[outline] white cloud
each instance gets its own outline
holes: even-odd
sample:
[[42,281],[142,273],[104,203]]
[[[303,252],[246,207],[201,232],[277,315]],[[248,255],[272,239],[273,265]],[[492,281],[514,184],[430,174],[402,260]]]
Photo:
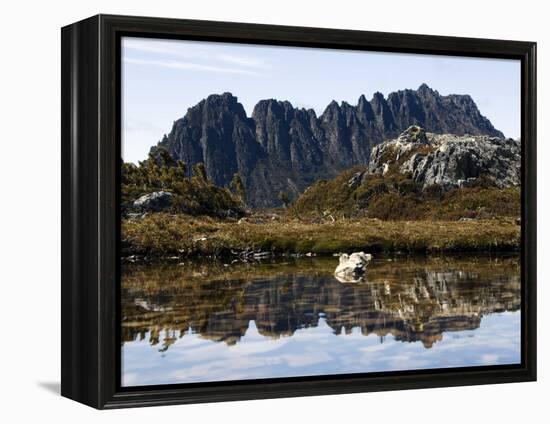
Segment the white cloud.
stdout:
[[481,363],[485,365],[499,364],[498,363],[498,359],[499,359],[498,355],[494,354],[483,354],[481,357]]
[[[176,42],[170,41],[148,40],[147,41],[130,38],[123,39],[123,50],[129,50],[137,52],[152,53],[164,57],[169,56],[183,58],[194,61],[186,64],[194,67],[206,67],[201,70],[213,70],[214,68],[221,72],[221,69],[229,69],[228,73],[239,73],[250,74],[253,69],[265,69],[270,67],[268,64],[256,57],[233,53],[227,53],[210,50],[202,49],[196,44],[191,45],[180,41]],[[226,68],[226,65],[237,65],[236,69],[230,68]],[[205,61],[209,63],[195,63],[198,61]],[[161,60],[160,62],[172,62],[172,61]],[[223,48],[223,45],[218,45],[218,48]],[[125,60],[128,57],[124,54]]]
[[231,68],[223,66],[217,66],[207,65],[190,62],[183,62],[171,60],[135,59],[137,58],[125,58],[124,63],[132,64],[161,67],[182,70],[201,71],[222,73],[239,74],[255,76],[259,74],[257,72],[249,70],[236,68]]
[[238,55],[232,54],[227,54],[219,54],[216,58],[222,61],[239,65],[248,67],[261,68],[265,68],[269,66],[256,58]]

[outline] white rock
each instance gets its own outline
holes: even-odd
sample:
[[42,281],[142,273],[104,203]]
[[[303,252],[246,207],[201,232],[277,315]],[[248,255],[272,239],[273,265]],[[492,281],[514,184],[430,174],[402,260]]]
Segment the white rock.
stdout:
[[174,196],[172,193],[164,191],[158,191],[143,195],[133,202],[133,206],[143,212],[148,211],[155,212],[159,212],[167,209],[171,207]]
[[335,271],[335,277],[341,282],[358,282],[362,277],[365,274],[367,265],[372,259],[372,255],[361,252],[355,252],[350,255],[344,254],[340,255],[339,264]]

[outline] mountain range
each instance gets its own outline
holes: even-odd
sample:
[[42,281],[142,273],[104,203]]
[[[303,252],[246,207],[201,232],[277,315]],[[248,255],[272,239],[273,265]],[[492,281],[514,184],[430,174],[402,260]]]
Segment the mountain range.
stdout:
[[239,174],[244,185],[248,204],[253,207],[269,207],[281,205],[277,195],[284,191],[292,200],[317,180],[332,178],[343,170],[358,164],[368,164],[372,148],[387,139],[394,138],[411,125],[418,125],[433,133],[482,135],[504,137],[479,110],[473,99],[468,95],[441,95],[423,83],[417,90],[406,89],[391,93],[386,98],[378,91],[369,102],[362,94],[355,105],[332,101],[319,117],[313,109],[295,108],[290,102],[271,99],[258,101],[253,110],[252,116],[248,117],[242,105],[232,93],[212,94],[188,110],[184,117],[175,121],[170,132],[150,151],[156,155],[163,147],[176,159],[182,160],[191,166],[200,162],[204,163],[208,178],[220,186],[228,186],[235,173]]

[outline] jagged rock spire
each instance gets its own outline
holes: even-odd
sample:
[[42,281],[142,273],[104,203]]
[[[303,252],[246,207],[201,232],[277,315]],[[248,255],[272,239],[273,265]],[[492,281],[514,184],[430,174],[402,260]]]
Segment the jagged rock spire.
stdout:
[[417,90],[403,90],[388,94],[387,98],[380,92],[375,93],[369,102],[364,95],[360,96],[356,106],[343,102],[340,106],[334,99],[318,118],[313,111],[296,108],[289,102],[272,99],[262,100],[254,107],[252,116],[248,118],[242,105],[234,95],[229,92],[211,95],[188,110],[185,116],[175,122],[170,133],[152,149],[153,154],[158,147],[165,147],[174,158],[186,161],[190,170],[195,163],[203,162],[210,180],[221,186],[228,185],[236,172],[240,175],[251,206],[270,207],[278,204],[277,194],[284,191],[293,199],[318,178],[331,178],[341,171],[354,165],[368,163],[372,148],[387,139],[395,137],[412,125],[418,125],[430,132],[439,133],[503,136],[479,111],[473,99],[467,95],[453,95],[443,96],[423,83]]

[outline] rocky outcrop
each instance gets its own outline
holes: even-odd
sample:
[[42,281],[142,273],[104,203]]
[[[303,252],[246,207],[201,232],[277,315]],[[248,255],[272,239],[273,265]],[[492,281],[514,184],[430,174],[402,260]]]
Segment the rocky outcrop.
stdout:
[[498,137],[503,137],[502,133],[494,128],[490,121],[481,114],[474,101],[469,95],[459,95],[453,94],[442,97],[437,91],[430,88],[426,84],[422,84],[417,90],[402,90],[389,94],[387,103],[395,119],[396,126],[401,132],[411,125],[420,126],[431,132],[443,134],[447,133],[461,135],[469,134],[476,135],[486,135]]
[[[243,107],[231,93],[210,96],[188,110],[185,116],[175,122],[171,131],[157,146],[166,148],[174,159],[183,160],[188,165],[189,175],[191,175],[193,165],[200,162],[204,163],[209,180],[219,186],[227,186],[235,173],[248,176],[250,170],[263,155],[263,151],[256,141],[253,122],[247,117]],[[158,151],[157,147],[153,147],[152,152]]]
[[397,138],[380,144],[373,149],[369,163],[369,172],[385,175],[390,171],[410,175],[412,179],[424,189],[435,184],[445,190],[467,186],[473,184],[483,177],[484,183],[503,188],[520,185],[521,141],[484,135],[463,135],[427,133],[424,129],[417,126],[411,126]]
[[368,163],[373,147],[385,140],[396,136],[412,124],[420,125],[433,132],[442,133],[485,135],[495,137],[503,137],[480,112],[471,97],[466,95],[441,96],[438,92],[423,84],[418,90],[405,90],[390,94],[387,99],[379,92],[369,101],[361,95],[356,106],[332,101],[320,116],[310,109],[294,108],[289,102],[270,99],[260,101],[254,108],[251,118],[247,117],[243,107],[231,93],[210,96],[189,109],[184,117],[175,121],[171,131],[152,150],[153,154],[162,146],[175,158],[186,162],[190,170],[198,161],[205,164],[208,178],[219,186],[227,186],[236,172],[240,175],[244,185],[247,199],[251,206],[264,207],[278,205],[277,193],[286,192],[292,199],[319,178],[333,178],[341,171],[355,165]]
[[133,204],[133,208],[141,212],[160,212],[169,209],[172,205],[173,200],[174,196],[172,193],[164,191],[157,191],[142,196],[135,200]]
[[337,280],[344,283],[351,282],[359,282],[366,272],[367,265],[372,259],[372,255],[361,252],[355,252],[350,255],[346,254],[339,255],[339,263],[335,271],[335,276]]

